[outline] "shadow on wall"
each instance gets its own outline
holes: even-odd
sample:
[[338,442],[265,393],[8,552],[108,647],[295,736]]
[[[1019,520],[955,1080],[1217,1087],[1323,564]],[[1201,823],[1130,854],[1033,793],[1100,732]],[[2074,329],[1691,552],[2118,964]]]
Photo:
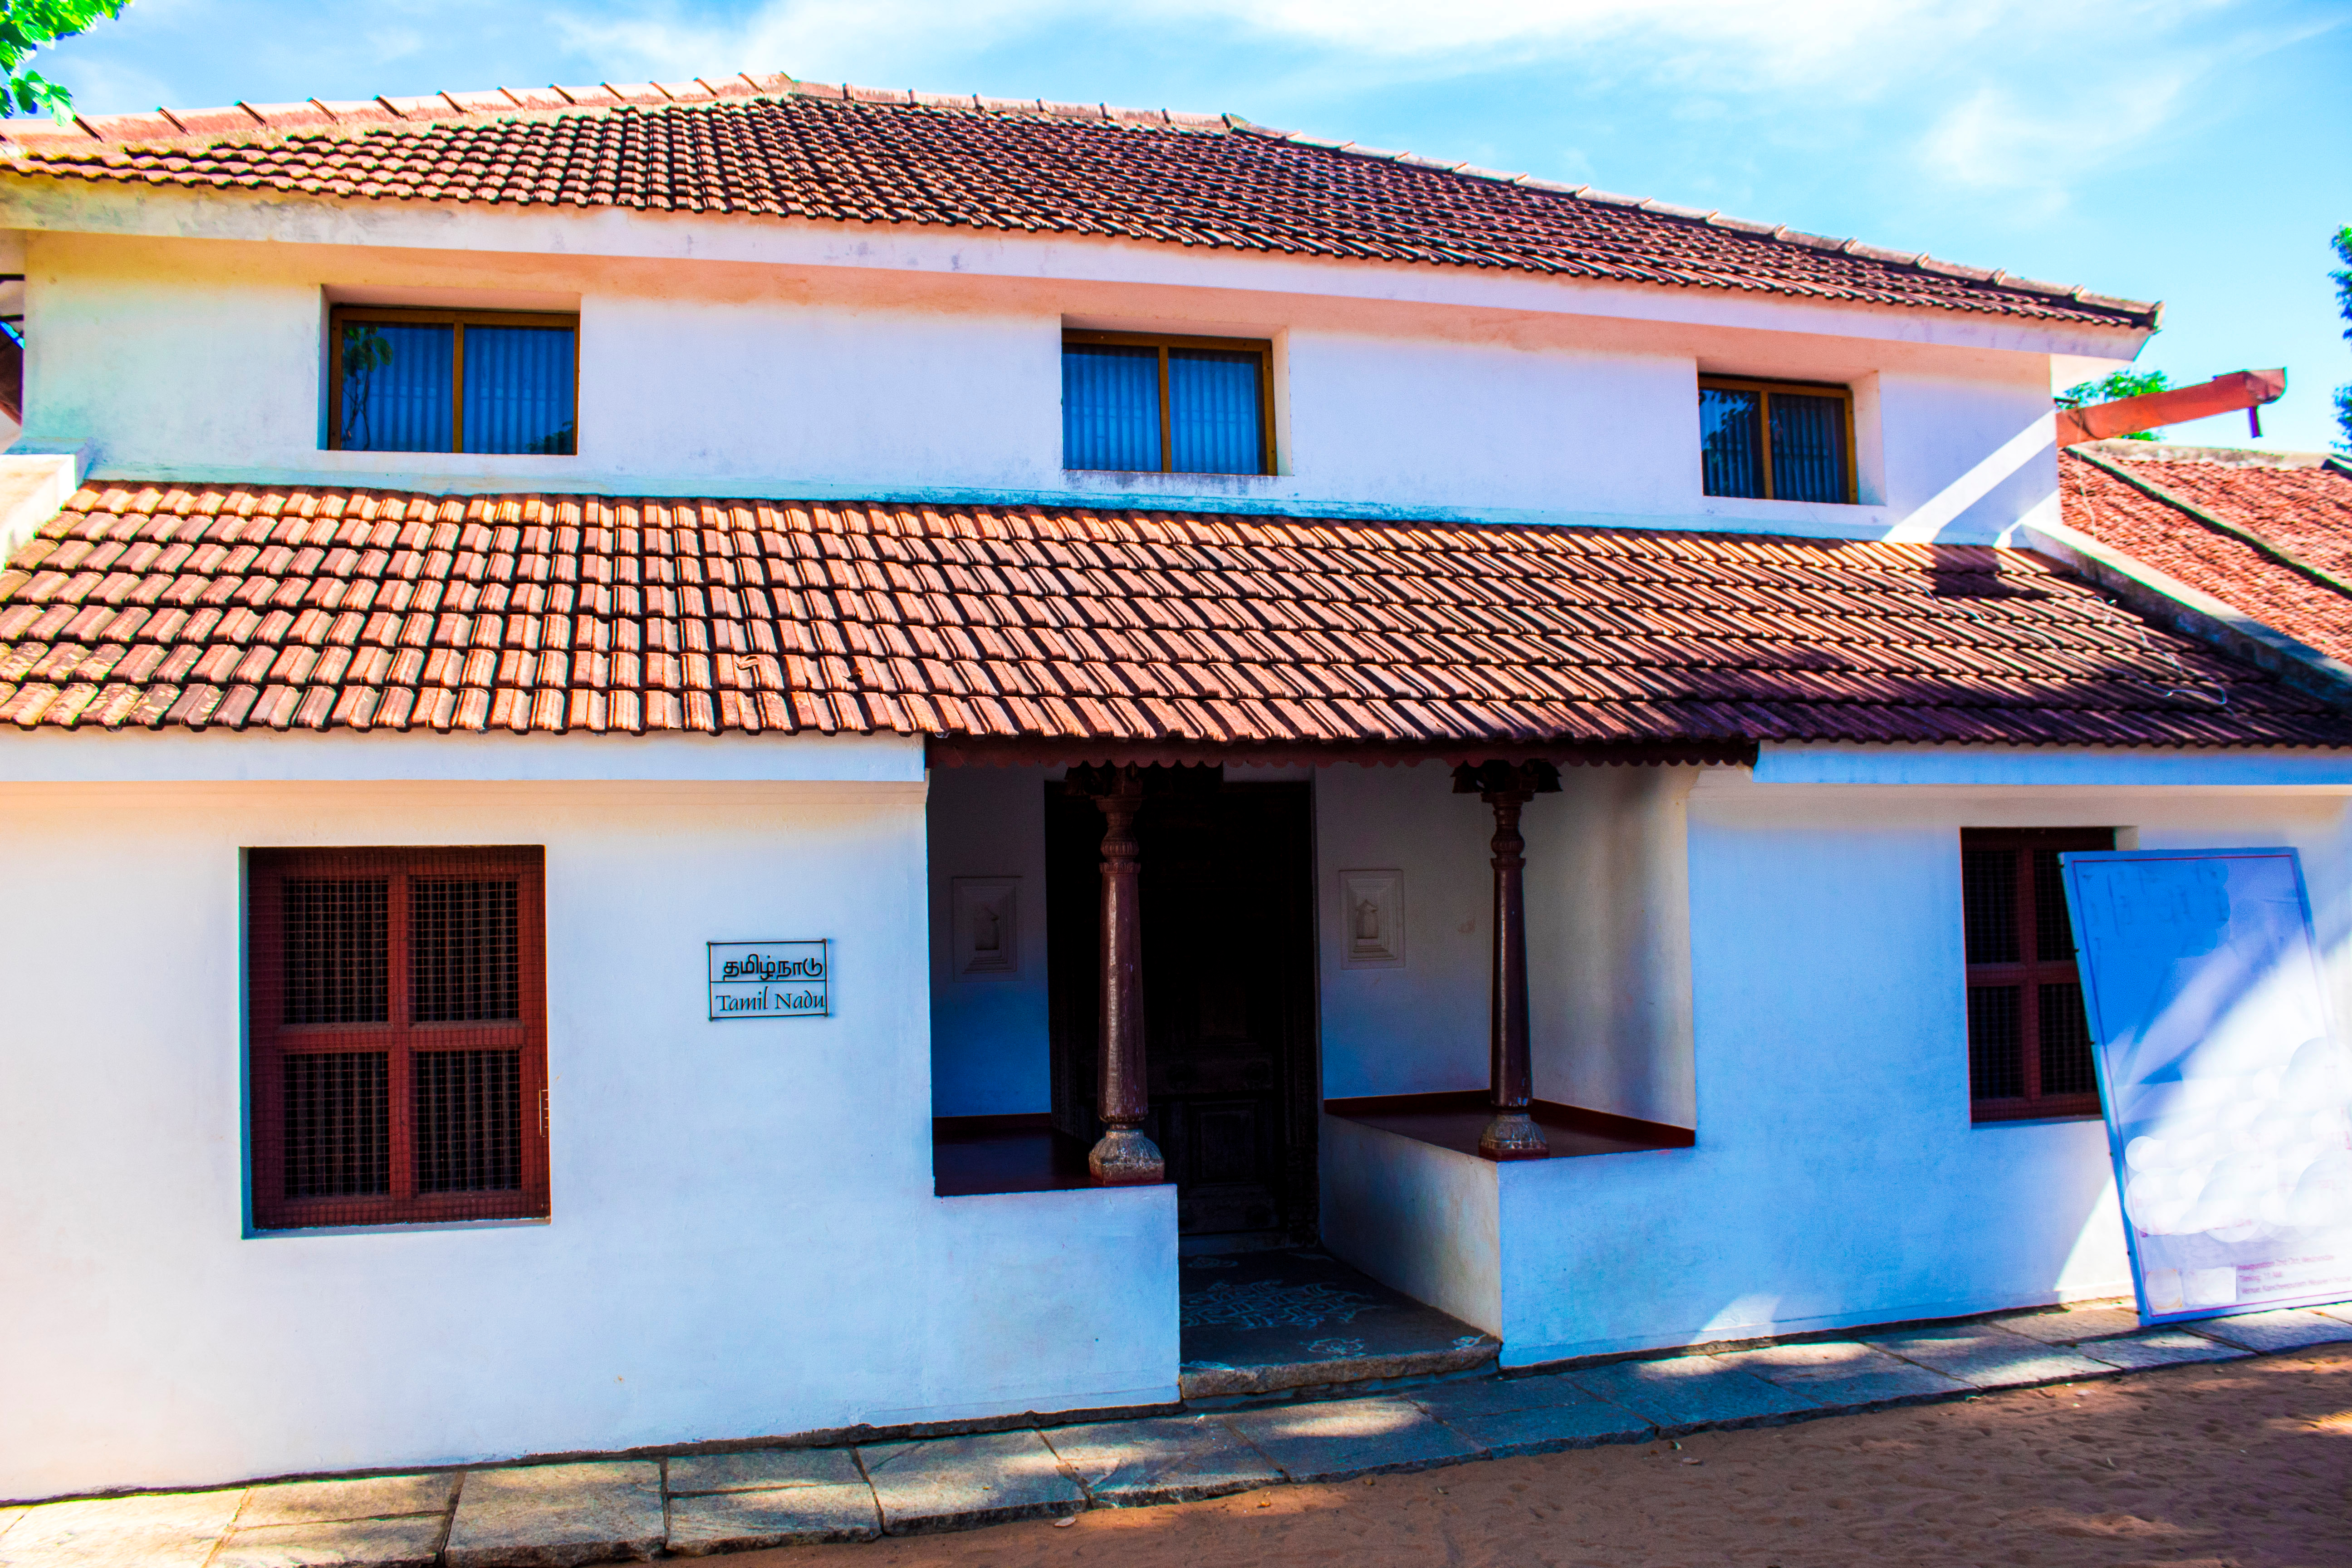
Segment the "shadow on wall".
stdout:
[[1693,766],[1563,767],[1560,795],[1539,798],[1526,813],[1534,1071],[1538,1098],[1685,1128],[1696,1126],[1687,861],[1686,796],[1704,769]]

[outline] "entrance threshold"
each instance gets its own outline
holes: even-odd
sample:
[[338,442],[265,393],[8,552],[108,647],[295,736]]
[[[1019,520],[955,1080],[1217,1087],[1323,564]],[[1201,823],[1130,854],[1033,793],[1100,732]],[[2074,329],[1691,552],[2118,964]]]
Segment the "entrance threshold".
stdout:
[[1180,1394],[1188,1402],[1254,1395],[1390,1379],[1432,1377],[1474,1371],[1495,1362],[1500,1342],[1460,1320],[1396,1291],[1313,1246],[1221,1252],[1188,1249],[1180,1261],[1181,1343]]

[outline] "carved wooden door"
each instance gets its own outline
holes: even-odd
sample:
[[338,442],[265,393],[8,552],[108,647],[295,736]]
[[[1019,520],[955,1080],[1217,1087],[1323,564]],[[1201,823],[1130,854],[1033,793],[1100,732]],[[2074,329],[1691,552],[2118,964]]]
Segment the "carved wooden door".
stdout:
[[[1139,820],[1147,1061],[1152,1113],[1146,1129],[1160,1148],[1179,1190],[1180,1226],[1187,1235],[1274,1230],[1311,1237],[1315,1223],[1316,1089],[1310,797],[1306,784],[1228,784],[1213,792],[1149,796]],[[1049,983],[1053,994],[1056,1124],[1091,1141],[1097,973],[1100,814],[1089,802],[1049,800]]]

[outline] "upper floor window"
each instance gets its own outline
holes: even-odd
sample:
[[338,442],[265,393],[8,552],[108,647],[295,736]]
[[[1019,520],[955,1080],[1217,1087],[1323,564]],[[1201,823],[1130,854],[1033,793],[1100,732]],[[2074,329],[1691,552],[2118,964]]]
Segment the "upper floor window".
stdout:
[[346,306],[334,308],[331,323],[330,447],[343,450],[570,455],[576,451],[577,317],[572,315]]
[[1699,382],[1704,494],[1849,504],[1856,499],[1852,433],[1852,400],[1849,389],[1832,385],[1702,377]]
[[254,850],[248,854],[248,1015],[253,1223],[263,1229],[543,1216],[549,1215],[542,852],[535,847]]
[[1065,334],[1063,405],[1066,468],[1100,470],[1263,474],[1274,472],[1269,363],[1270,345],[1263,342],[1073,331]]
[[2100,1106],[2092,1045],[2058,856],[2063,851],[2113,849],[2112,829],[1971,830],[1962,831],[1963,900],[1972,1120],[1980,1121],[2099,1115]]

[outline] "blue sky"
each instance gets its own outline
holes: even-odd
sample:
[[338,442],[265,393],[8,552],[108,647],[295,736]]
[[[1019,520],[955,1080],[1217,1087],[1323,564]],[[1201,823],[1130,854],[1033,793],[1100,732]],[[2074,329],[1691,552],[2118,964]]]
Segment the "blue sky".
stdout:
[[[2140,359],[2182,383],[2238,368],[2287,365],[2289,396],[2265,415],[2266,445],[2315,449],[2334,438],[2329,389],[2352,378],[2328,272],[2328,236],[2352,219],[2352,0],[1507,0],[1457,6],[1391,0],[716,0],[699,4],[375,0],[362,5],[271,0],[136,0],[124,16],[42,58],[87,112],[497,87],[783,70],[806,79],[1236,112],[1265,123],[1664,199],[2167,303],[2166,328]],[[2173,428],[2170,438],[2246,444],[2242,415]]]

